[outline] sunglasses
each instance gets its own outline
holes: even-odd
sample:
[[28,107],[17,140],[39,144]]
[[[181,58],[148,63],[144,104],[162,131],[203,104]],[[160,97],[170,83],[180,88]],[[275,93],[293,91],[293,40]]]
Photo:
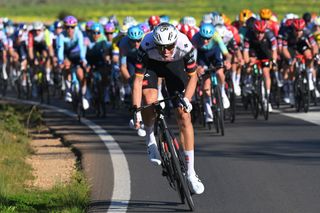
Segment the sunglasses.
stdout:
[[168,45],[156,45],[158,50],[162,51],[166,50],[170,50],[169,51],[173,49],[174,49],[175,45],[175,43]]
[[76,27],[74,26],[67,26],[64,28],[69,29],[74,29]]
[[100,35],[101,34],[100,31],[93,31],[92,33],[95,35]]
[[259,35],[264,34],[265,34],[265,32],[259,31],[255,31],[255,32],[257,35],[261,34]]

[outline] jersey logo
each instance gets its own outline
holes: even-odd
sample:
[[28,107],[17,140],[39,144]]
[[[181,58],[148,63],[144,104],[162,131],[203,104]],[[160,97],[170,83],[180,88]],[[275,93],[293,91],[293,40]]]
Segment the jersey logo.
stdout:
[[188,46],[188,44],[184,44],[184,47],[187,48]]

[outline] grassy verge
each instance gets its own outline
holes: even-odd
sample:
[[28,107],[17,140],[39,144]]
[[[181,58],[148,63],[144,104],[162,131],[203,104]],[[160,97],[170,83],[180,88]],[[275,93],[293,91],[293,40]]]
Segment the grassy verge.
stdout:
[[183,16],[189,15],[194,16],[197,20],[201,20],[203,14],[209,12],[218,11],[228,14],[232,20],[243,8],[248,8],[255,12],[262,8],[267,7],[273,10],[281,17],[285,14],[290,12],[294,13],[301,14],[307,11],[312,12],[318,12],[317,8],[320,8],[320,1],[314,0],[306,0],[302,1],[296,0],[255,0],[257,1],[244,0],[240,1],[236,0],[227,0],[223,1],[217,0],[166,0],[161,1],[147,0],[93,0],[89,1],[79,0],[49,0],[51,1],[40,0],[26,1],[21,4],[21,0],[10,0],[0,6],[0,13],[4,16],[12,17],[16,21],[33,21],[38,19],[46,21],[51,21],[57,18],[59,14],[66,13],[72,14],[83,20],[96,19],[100,16],[107,16],[113,14],[117,15],[121,19],[129,15],[134,17],[141,21],[147,18],[151,15],[158,15],[165,14],[169,15],[173,18],[178,19]]
[[[27,131],[25,125],[29,117],[31,108],[27,107],[16,106],[0,105],[0,212],[84,212],[89,202],[88,193],[89,189],[86,180],[81,172],[77,172],[73,177],[71,183],[65,186],[59,184],[50,190],[31,189],[26,186],[27,182],[33,179],[32,173],[32,169],[29,165],[25,163],[25,158],[33,152],[29,145],[29,139],[27,135]],[[39,111],[36,110],[31,114],[29,123],[30,127],[36,128],[37,124],[41,123],[41,116]]]

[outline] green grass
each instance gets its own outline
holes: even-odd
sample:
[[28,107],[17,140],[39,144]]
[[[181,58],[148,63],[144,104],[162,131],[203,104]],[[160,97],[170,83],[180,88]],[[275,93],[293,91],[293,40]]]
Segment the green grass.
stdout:
[[270,8],[282,17],[285,13],[292,12],[301,14],[307,11],[312,12],[317,12],[320,5],[320,1],[314,0],[306,0],[302,1],[296,0],[257,0],[253,1],[245,0],[226,0],[222,1],[218,0],[189,0],[164,0],[160,1],[146,0],[91,0],[89,1],[81,0],[16,0],[6,1],[2,0],[0,11],[0,15],[11,17],[15,20],[20,21],[31,21],[39,19],[46,21],[51,21],[58,17],[60,13],[69,13],[74,15],[83,20],[96,19],[101,16],[108,16],[115,13],[121,19],[125,16],[130,15],[141,21],[154,14],[156,15],[167,14],[173,18],[178,19],[183,16],[191,15],[200,20],[203,14],[207,12],[216,11],[225,13],[233,19],[243,8],[248,8],[256,12],[261,8],[266,7]]
[[27,137],[26,121],[30,115],[29,127],[36,128],[41,124],[41,115],[38,110],[34,110],[30,117],[31,107],[0,105],[0,212],[84,212],[88,204],[89,200],[88,194],[89,190],[88,185],[82,173],[78,172],[74,175],[70,184],[64,186],[59,184],[50,190],[42,190],[34,188],[28,188],[26,185],[27,182],[33,179],[32,173],[32,169],[25,161],[26,157],[33,152],[29,145],[30,138]]

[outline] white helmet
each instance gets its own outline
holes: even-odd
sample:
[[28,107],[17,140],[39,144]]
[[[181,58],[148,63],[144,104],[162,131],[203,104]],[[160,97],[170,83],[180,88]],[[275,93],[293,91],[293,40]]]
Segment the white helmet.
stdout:
[[37,21],[33,23],[33,29],[36,30],[40,30],[44,29],[44,24],[42,22],[38,21]]
[[176,28],[176,27],[171,24],[164,22],[162,24],[161,22],[158,26],[157,25],[153,31],[153,34],[154,42],[159,45],[168,45],[172,44],[176,42],[178,37],[178,31]]
[[320,16],[316,17],[316,19],[314,20],[314,24],[317,26],[320,26]]
[[222,17],[223,16],[218,15],[214,15],[212,18],[212,23],[214,26],[219,25],[224,25],[224,21]]
[[99,18],[99,23],[103,26],[104,26],[108,23],[109,19],[106,17],[104,16]]
[[204,14],[202,18],[202,23],[212,23],[212,14],[210,13],[206,14]]

